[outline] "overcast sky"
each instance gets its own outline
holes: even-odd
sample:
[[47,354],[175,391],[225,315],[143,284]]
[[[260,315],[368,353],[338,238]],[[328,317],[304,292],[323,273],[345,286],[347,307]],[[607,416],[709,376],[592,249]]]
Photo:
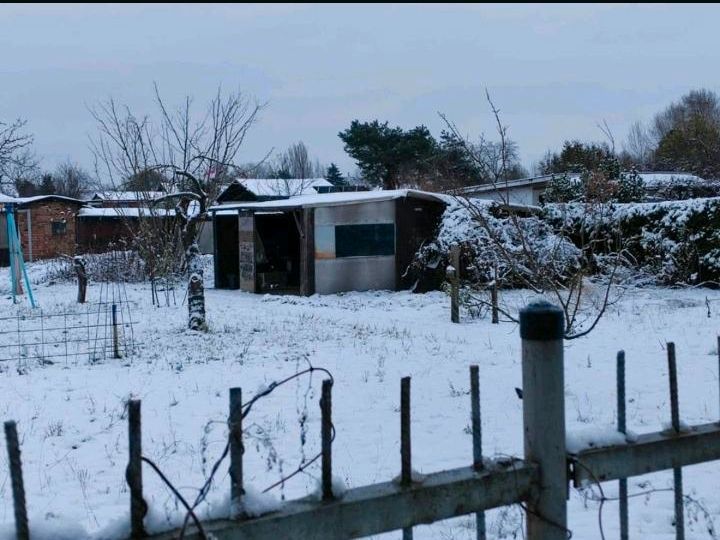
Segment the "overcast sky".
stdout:
[[241,161],[259,160],[272,146],[281,149],[301,139],[323,163],[336,162],[345,173],[355,168],[337,135],[354,119],[387,121],[407,129],[423,123],[437,136],[443,125],[436,112],[445,112],[463,132],[473,136],[494,131],[483,91],[489,89],[528,167],[549,148],[558,148],[565,139],[602,140],[597,124],[606,119],[618,140],[623,140],[632,121],[647,119],[688,90],[702,86],[720,92],[720,6],[714,5],[97,5],[0,5],[0,120],[23,117],[36,138],[36,149],[46,169],[69,158],[91,169],[92,159],[87,142],[95,127],[86,107],[111,96],[140,112],[151,112],[154,80],[171,102],[189,94],[203,104],[220,84],[229,89],[239,88],[269,105],[249,135]]

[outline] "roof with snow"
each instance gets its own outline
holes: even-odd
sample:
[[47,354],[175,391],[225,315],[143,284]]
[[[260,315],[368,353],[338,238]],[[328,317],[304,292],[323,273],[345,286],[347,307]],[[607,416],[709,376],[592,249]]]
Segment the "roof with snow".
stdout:
[[[545,187],[554,177],[558,178],[567,174],[569,180],[573,182],[579,182],[581,178],[581,173],[574,172],[543,175],[507,181],[499,181],[495,183],[474,185],[456,189],[451,191],[450,194],[459,195],[482,193],[497,190],[504,190],[534,186]],[[703,179],[693,174],[681,172],[638,172],[638,174],[645,184],[646,188],[652,188],[677,182],[686,183],[690,183],[703,182]],[[631,171],[624,171],[621,174],[629,175]]]
[[279,210],[284,211],[293,209],[358,204],[369,202],[379,202],[409,197],[439,202],[447,204],[448,200],[447,196],[435,193],[406,189],[399,190],[383,190],[305,195],[278,200],[254,202],[243,202],[217,205],[208,209],[219,214],[233,214],[242,209],[251,210]]
[[140,201],[151,200],[166,194],[161,191],[104,191],[94,193],[91,200],[120,201]]
[[13,197],[1,194],[0,195],[0,204],[11,203],[19,206],[23,206],[38,202],[47,201],[60,201],[74,203],[80,205],[86,204],[85,202],[78,199],[57,195],[43,195],[28,197]]
[[283,198],[316,194],[319,187],[332,187],[331,183],[323,178],[293,179],[251,178],[249,179],[237,179],[223,189],[218,197],[218,202],[227,201],[231,201],[236,194],[236,190],[240,187],[254,196],[258,198]]
[[145,208],[129,207],[98,208],[90,207],[83,207],[78,213],[78,217],[103,218],[135,218],[149,216],[164,217],[176,215],[173,209],[168,210],[159,208],[155,208],[152,212]]

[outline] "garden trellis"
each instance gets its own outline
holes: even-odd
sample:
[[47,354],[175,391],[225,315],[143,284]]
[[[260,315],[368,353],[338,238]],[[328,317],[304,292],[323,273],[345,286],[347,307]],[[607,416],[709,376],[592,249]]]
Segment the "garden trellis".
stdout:
[[[401,529],[405,538],[412,537],[412,527],[462,515],[476,514],[478,539],[484,538],[483,510],[520,503],[527,514],[527,539],[532,540],[558,540],[568,538],[567,489],[571,481],[576,487],[596,485],[663,470],[675,470],[676,537],[684,539],[683,514],[682,467],[720,459],[720,425],[716,423],[686,427],[680,420],[680,401],[677,391],[675,346],[667,344],[671,406],[668,429],[627,439],[623,444],[567,451],[565,421],[563,311],[547,304],[533,304],[521,312],[520,325],[522,345],[524,457],[482,458],[478,368],[471,367],[469,412],[473,437],[473,455],[469,466],[418,476],[412,472],[410,389],[410,378],[401,381],[400,417],[401,447],[399,479],[337,492],[332,485],[332,444],[335,432],[332,422],[332,381],[324,381],[321,402],[321,451],[316,458],[321,460],[322,500],[308,498],[287,502],[280,509],[258,517],[248,517],[243,513],[245,493],[243,485],[243,421],[254,403],[288,380],[322,368],[311,368],[272,385],[243,404],[240,389],[230,389],[229,432],[226,448],[207,482],[211,482],[214,472],[228,459],[231,479],[229,489],[236,514],[224,519],[200,522],[194,512],[195,508],[174,491],[187,511],[186,527],[148,537],[162,540],[173,538],[267,539],[355,538]],[[142,478],[145,464],[168,479],[142,452],[140,401],[130,400],[128,410],[130,453],[127,480],[130,487],[132,538],[145,538],[143,520],[145,509]],[[17,432],[14,422],[5,422],[18,538],[29,538]],[[624,354],[618,355],[618,428],[624,432]],[[199,491],[206,494],[208,483]]]

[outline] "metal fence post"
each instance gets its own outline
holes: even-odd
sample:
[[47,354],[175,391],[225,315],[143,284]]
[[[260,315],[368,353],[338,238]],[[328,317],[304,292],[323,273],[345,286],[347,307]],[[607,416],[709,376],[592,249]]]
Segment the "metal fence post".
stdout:
[[334,498],[332,487],[332,434],[333,430],[332,421],[332,380],[324,380],[322,383],[321,398],[320,402],[321,410],[321,434],[322,446],[321,450],[322,454],[322,500],[330,500]]
[[29,527],[27,514],[19,444],[15,421],[8,421],[4,423],[4,428],[8,453],[14,509],[16,536],[18,540],[29,540]]
[[[675,434],[680,433],[679,403],[677,379],[675,345],[671,341],[667,346],[669,377],[671,401],[671,414],[672,428]],[[685,540],[684,521],[684,504],[682,467],[675,467],[673,470],[676,539],[681,540]]]
[[117,320],[117,305],[112,303],[112,322],[113,344],[113,350],[114,358],[121,358],[119,348],[119,338]]
[[229,471],[231,483],[231,517],[234,518],[240,516],[240,509],[244,492],[243,485],[243,457],[244,449],[242,437],[242,392],[241,388],[231,388],[229,392],[229,404],[230,408],[229,421],[230,467]]
[[145,533],[143,523],[144,516],[146,512],[146,505],[142,493],[142,456],[141,433],[141,404],[140,400],[129,400],[128,405],[129,440],[129,461],[126,474],[127,481],[130,489],[131,501],[131,538],[135,539],[144,537]]
[[537,302],[529,305],[520,312],[520,332],[522,340],[523,409],[525,459],[540,466],[540,484],[535,495],[528,501],[527,530],[527,540],[567,540],[567,473],[565,439],[564,380],[564,353],[563,349],[564,319],[562,309],[545,302]]
[[460,323],[459,304],[459,280],[460,250],[459,246],[455,245],[451,249],[450,256],[452,269],[452,272],[448,272],[448,277],[450,278],[451,290],[451,322],[456,323]]
[[[479,378],[479,369],[477,365],[470,365],[470,372],[471,404],[471,423],[473,443],[473,465],[476,470],[480,471],[484,469],[482,453],[482,436],[481,413],[480,391]],[[486,521],[484,512],[478,512],[476,515],[476,540],[486,540]]]
[[[408,487],[412,485],[412,469],[411,446],[411,377],[403,377],[401,380],[401,486]],[[402,536],[403,540],[413,540],[413,527],[408,527],[403,529]]]
[[[618,431],[624,434],[626,433],[626,399],[625,376],[625,352],[620,350],[617,354],[617,368],[616,372],[617,378]],[[627,479],[619,479],[619,507],[620,529],[620,540],[629,540],[628,503]]]

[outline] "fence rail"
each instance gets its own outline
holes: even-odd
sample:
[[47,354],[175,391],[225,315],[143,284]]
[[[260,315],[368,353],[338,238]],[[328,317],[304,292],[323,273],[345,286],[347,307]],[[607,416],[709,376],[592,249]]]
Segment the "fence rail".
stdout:
[[[677,377],[673,375],[674,346],[669,347],[672,428],[640,436],[623,444],[568,453],[565,448],[563,341],[562,311],[548,304],[533,304],[521,312],[520,329],[522,340],[524,459],[486,460],[482,459],[478,367],[471,365],[471,423],[473,434],[472,466],[438,472],[416,479],[411,471],[410,378],[402,379],[400,404],[401,442],[400,475],[397,480],[351,489],[340,495],[332,487],[332,379],[324,381],[320,403],[322,451],[304,466],[322,458],[322,499],[306,498],[285,503],[279,511],[248,519],[244,514],[242,422],[256,401],[294,378],[323,369],[311,367],[271,386],[243,404],[241,389],[230,389],[229,433],[226,448],[193,505],[184,500],[153,462],[142,455],[140,400],[129,401],[129,461],[126,478],[130,488],[131,538],[175,539],[266,540],[347,539],[402,529],[404,538],[412,538],[414,526],[475,513],[478,540],[485,538],[483,511],[519,502],[526,511],[527,540],[564,540],[572,534],[567,527],[567,491],[570,481],[576,486],[626,479],[632,476],[671,469],[675,472],[675,527],[677,540],[684,539],[682,467],[720,459],[720,425],[716,423],[685,427],[680,424],[677,394]],[[143,463],[149,464],[172,489],[187,511],[184,527],[148,537],[144,532]],[[201,501],[223,459],[229,455],[232,518],[201,523],[193,511]],[[26,540],[28,527],[17,436],[7,438],[18,539]],[[618,357],[618,398],[624,400],[624,353]],[[627,538],[627,514],[621,510],[621,538]],[[619,408],[619,431],[625,431],[624,403]],[[6,432],[14,433],[15,422],[5,422]]]

